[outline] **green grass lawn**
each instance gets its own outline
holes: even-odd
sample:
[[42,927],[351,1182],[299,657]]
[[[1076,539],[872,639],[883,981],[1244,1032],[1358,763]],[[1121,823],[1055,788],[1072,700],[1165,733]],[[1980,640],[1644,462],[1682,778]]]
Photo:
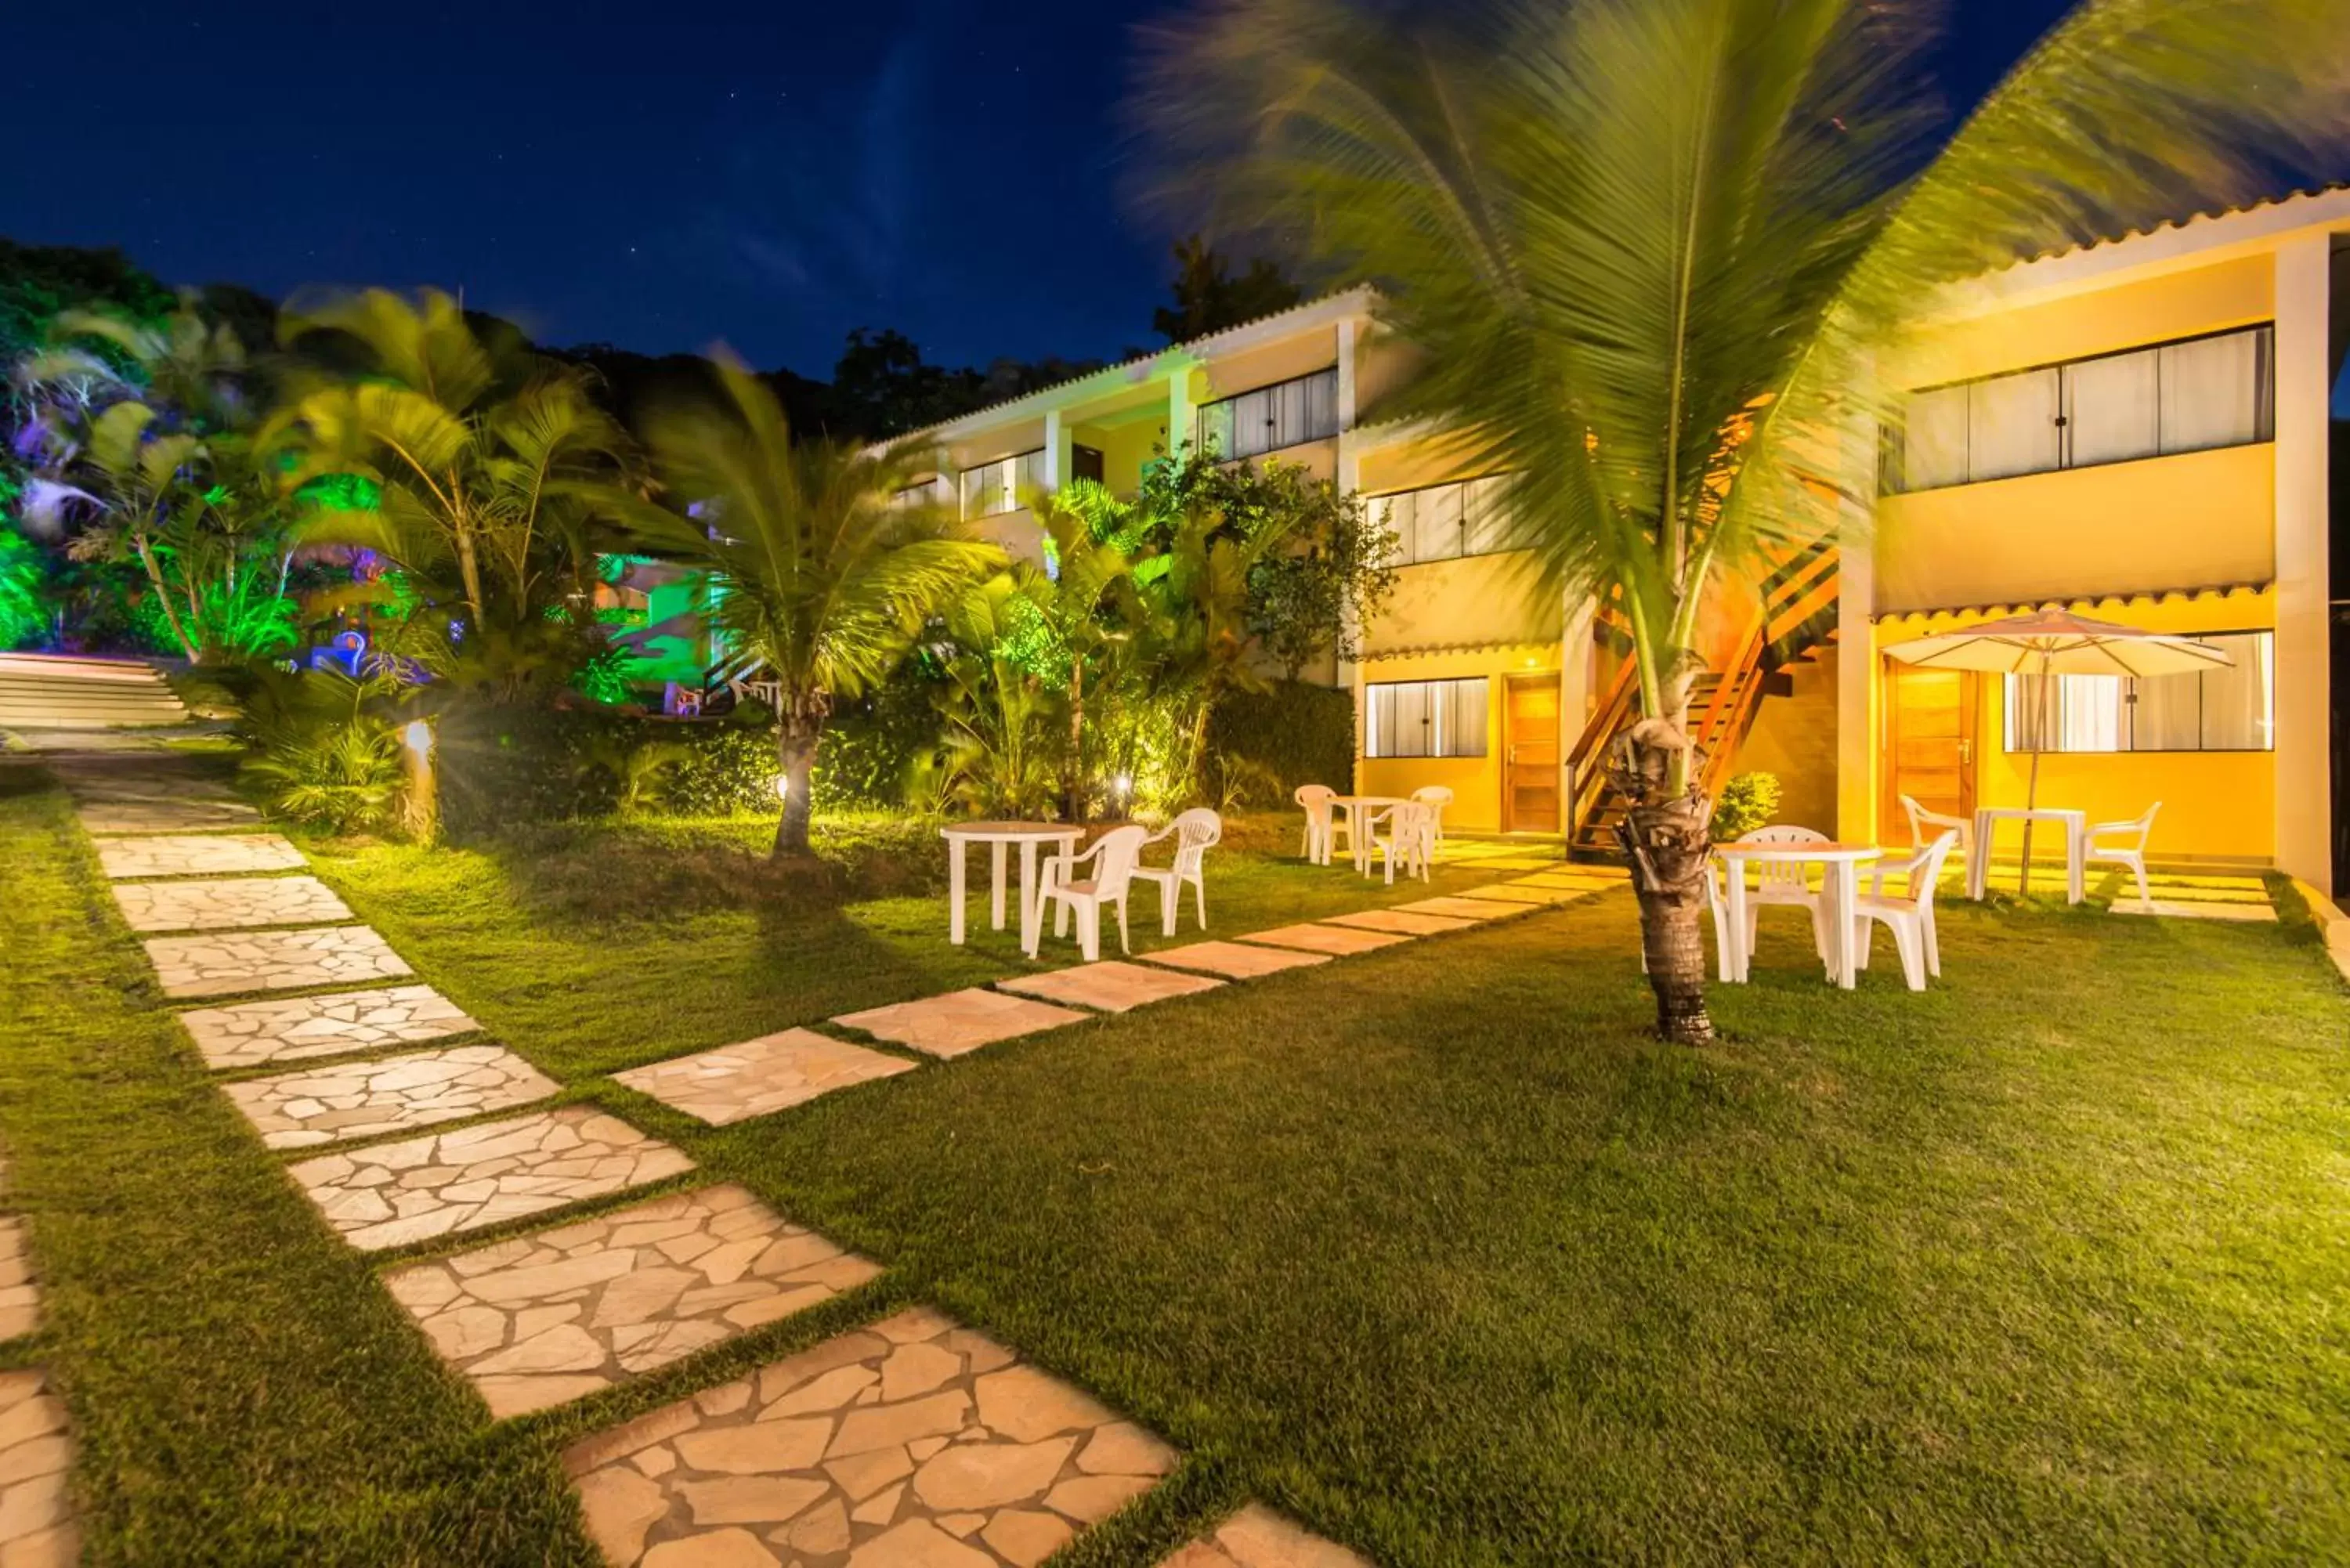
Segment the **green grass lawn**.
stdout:
[[[319,870],[422,971],[524,1055],[801,1220],[890,1265],[868,1290],[564,1412],[492,1428],[351,1252],[317,1223],[177,1035],[58,796],[0,771],[0,885],[15,919],[0,1059],[0,1116],[49,1290],[50,1324],[12,1358],[57,1370],[80,1428],[93,1562],[585,1563],[554,1455],[570,1438],[901,1302],[924,1299],[989,1330],[1165,1432],[1192,1460],[1139,1510],[1092,1534],[1072,1561],[1140,1568],[1242,1495],[1260,1495],[1392,1567],[1575,1561],[2350,1561],[2350,997],[2303,929],[2129,919],[2008,902],[1945,914],[1945,981],[1921,997],[1901,990],[1888,953],[1852,995],[1823,988],[1797,918],[1767,919],[1755,985],[1715,992],[1725,1043],[1702,1053],[1651,1043],[1626,894],[1007,1044],[718,1132],[603,1079],[617,1067],[1022,969],[1007,935],[950,950],[928,872],[844,903],[728,867],[707,830],[549,835],[497,853],[320,847]],[[1211,861],[1215,935],[1370,902],[1355,877],[1238,850]],[[1440,891],[1492,878],[1451,868]]]

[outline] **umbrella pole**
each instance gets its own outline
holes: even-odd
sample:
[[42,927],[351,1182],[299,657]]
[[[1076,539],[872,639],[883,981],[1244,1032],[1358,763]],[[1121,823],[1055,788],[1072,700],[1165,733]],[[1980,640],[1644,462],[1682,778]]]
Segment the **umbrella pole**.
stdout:
[[[2028,773],[2026,814],[2036,807],[2037,779],[2042,753],[2046,744],[2051,719],[2051,653],[2044,649],[2042,654],[2038,701],[2039,716]],[[2034,819],[2028,814],[2024,819],[2019,889],[2020,895],[2028,894],[2033,836]]]

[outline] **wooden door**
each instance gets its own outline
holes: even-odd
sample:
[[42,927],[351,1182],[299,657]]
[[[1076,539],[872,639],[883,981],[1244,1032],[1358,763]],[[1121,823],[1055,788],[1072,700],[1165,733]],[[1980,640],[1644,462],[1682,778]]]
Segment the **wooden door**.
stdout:
[[1557,675],[1511,677],[1506,683],[1503,825],[1505,831],[1547,833],[1560,832],[1560,697]]
[[1975,742],[1979,715],[1979,679],[1973,672],[1919,670],[1896,665],[1888,668],[1885,719],[1887,763],[1879,836],[1887,842],[1899,842],[1908,836],[1908,823],[1899,797],[1909,794],[1929,811],[1970,818],[1976,805]]

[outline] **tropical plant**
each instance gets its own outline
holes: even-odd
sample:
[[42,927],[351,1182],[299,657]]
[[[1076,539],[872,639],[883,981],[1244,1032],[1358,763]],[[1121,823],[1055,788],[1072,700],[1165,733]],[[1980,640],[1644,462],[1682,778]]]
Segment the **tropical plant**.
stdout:
[[1714,805],[1710,833],[1714,843],[1733,842],[1744,834],[1774,822],[1782,797],[1782,785],[1777,776],[1767,772],[1751,771],[1737,774],[1725,783]]
[[899,503],[912,476],[912,454],[897,450],[876,453],[825,439],[795,442],[774,391],[738,363],[726,358],[716,366],[721,397],[658,406],[648,414],[642,434],[661,483],[678,511],[624,499],[623,508],[644,541],[699,565],[712,576],[714,621],[730,650],[757,659],[780,690],[775,737],[786,790],[774,854],[803,857],[809,852],[810,776],[832,706],[881,683],[911,649],[926,622],[975,580],[1006,563],[1000,548],[948,535],[946,520],[932,508]]
[[26,645],[48,628],[51,607],[46,563],[41,550],[12,527],[0,526],[0,652]]
[[341,833],[380,828],[393,822],[401,792],[402,768],[397,720],[390,706],[399,689],[384,679],[352,680],[327,670],[295,676],[264,669],[244,699],[241,727],[250,751],[241,771],[258,786],[272,809],[288,817]]
[[1084,822],[1091,792],[1087,723],[1089,678],[1098,704],[1118,649],[1149,634],[1154,619],[1138,590],[1132,555],[1138,525],[1133,511],[1097,482],[1077,478],[1057,491],[1028,496],[1027,505],[1042,532],[1048,567],[1046,572],[1019,571],[1020,600],[1042,635],[1043,645],[1025,660],[1037,674],[1050,673],[1059,689],[1066,722],[1060,770],[1062,817],[1073,823]]
[[1610,773],[1633,803],[1619,836],[1633,867],[1660,1033],[1689,1043],[1710,1040],[1700,930],[1711,815],[1686,721],[1709,591],[1726,573],[1751,577],[1773,545],[1814,541],[1852,524],[1874,491],[1868,421],[1897,416],[1876,374],[1912,312],[1939,286],[2043,250],[2260,193],[2279,167],[2336,168],[2350,110],[2339,0],[2089,0],[2039,44],[1936,153],[1924,9],[1883,0],[1469,0],[1409,21],[1364,0],[1228,0],[1164,39],[1155,68],[1159,122],[1197,190],[1226,203],[1238,228],[1298,234],[1320,267],[1377,283],[1384,322],[1423,352],[1425,367],[1391,410],[1449,432],[1474,470],[1512,475],[1505,507],[1550,585],[1599,597],[1629,639],[1641,715],[1610,751]]
[[[509,697],[525,686],[568,680],[603,641],[592,611],[596,556],[630,476],[627,433],[596,403],[587,371],[536,355],[512,332],[476,324],[450,296],[429,290],[414,300],[371,289],[284,315],[280,335],[315,362],[269,423],[267,444],[285,454],[283,483],[290,490],[356,475],[367,484],[305,524],[305,538],[367,546],[393,564],[434,636],[404,639],[404,653],[440,675],[490,682]],[[357,364],[353,374],[315,369],[336,360]]]

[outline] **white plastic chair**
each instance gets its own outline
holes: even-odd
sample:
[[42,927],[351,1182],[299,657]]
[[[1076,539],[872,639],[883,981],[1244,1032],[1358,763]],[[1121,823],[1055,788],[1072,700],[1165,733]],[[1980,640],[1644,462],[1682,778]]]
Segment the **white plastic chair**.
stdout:
[[1412,801],[1429,806],[1433,814],[1432,840],[1437,846],[1444,843],[1443,812],[1454,801],[1454,791],[1448,786],[1428,785],[1414,790],[1410,797]]
[[[1742,939],[1742,934],[1731,932],[1727,898],[1727,877],[1742,873],[1718,857],[1711,857],[1705,870],[1709,904],[1715,940],[1719,981],[1725,984],[1733,982],[1736,975],[1731,942]],[[1644,947],[1642,956],[1643,973],[1647,971]]]
[[1306,818],[1302,850],[1311,864],[1328,865],[1332,857],[1336,834],[1349,836],[1349,851],[1354,847],[1350,823],[1337,821],[1333,803],[1337,793],[1326,786],[1312,784],[1299,787],[1294,794],[1295,802],[1305,809]]
[[[2104,861],[2121,865],[2134,872],[2142,904],[2151,902],[2145,855],[2152,824],[2163,803],[2158,801],[2139,818],[2129,821],[2110,822],[2093,825],[2085,831],[2084,863]],[[2097,841],[2101,836],[2129,836],[2127,845],[2102,845]]]
[[1203,874],[1204,853],[1222,840],[1221,815],[1210,808],[1193,808],[1178,815],[1166,828],[1144,840],[1145,846],[1172,836],[1177,841],[1173,865],[1163,868],[1137,864],[1131,875],[1159,885],[1163,936],[1175,935],[1181,888],[1188,884],[1195,893],[1195,906],[1201,928],[1206,929]]
[[[1934,914],[1934,895],[1946,861],[1960,841],[1955,831],[1945,831],[1925,848],[1904,860],[1875,868],[1870,892],[1861,895],[1853,912],[1857,968],[1867,968],[1875,924],[1886,924],[1892,931],[1908,990],[1924,991],[1928,975],[1939,976],[1938,937]],[[1887,896],[1881,890],[1884,877],[1907,874],[1908,885],[1902,897]]]
[[[1757,863],[1757,882],[1746,894],[1745,954],[1751,959],[1758,945],[1760,911],[1764,904],[1805,908],[1812,920],[1816,950],[1825,959],[1831,949],[1824,898],[1810,888],[1806,864],[1800,862]],[[1795,825],[1773,825],[1752,830],[1740,836],[1739,843],[1796,845],[1831,842],[1825,834]],[[1729,875],[1743,875],[1742,867],[1730,867]]]
[[1913,796],[1904,794],[1898,798],[1909,822],[1911,847],[1918,849],[1926,847],[1939,832],[1953,832],[1957,837],[1957,854],[1971,867],[1974,858],[1974,825],[1969,818],[1934,812],[1925,807]]
[[1375,856],[1383,863],[1386,884],[1392,886],[1399,862],[1408,876],[1429,881],[1436,814],[1427,805],[1405,801],[1372,813],[1364,822],[1364,836],[1355,853],[1357,870],[1367,877]]
[[[1112,829],[1082,855],[1050,861],[1038,896],[1054,906],[1054,929],[1056,939],[1065,933],[1068,916],[1074,912],[1080,921],[1077,934],[1083,958],[1090,963],[1099,958],[1101,909],[1114,904],[1118,913],[1122,951],[1129,951],[1126,898],[1142,846],[1149,830],[1136,825]],[[1027,957],[1035,958],[1044,921],[1041,905],[1034,929],[1038,933],[1027,950]],[[1092,861],[1093,876],[1083,879],[1071,879],[1076,867]]]

